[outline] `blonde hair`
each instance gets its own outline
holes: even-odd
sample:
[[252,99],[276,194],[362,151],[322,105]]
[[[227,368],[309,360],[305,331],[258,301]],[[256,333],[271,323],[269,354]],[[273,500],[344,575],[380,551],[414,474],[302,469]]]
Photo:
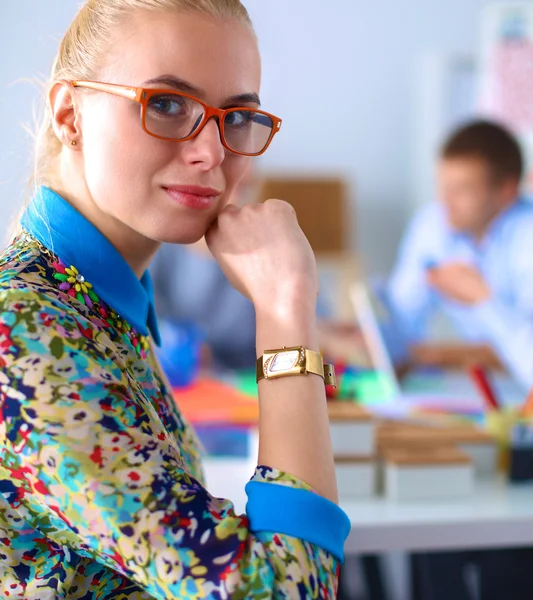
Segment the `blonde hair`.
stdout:
[[46,99],[51,86],[58,80],[90,80],[95,78],[106,50],[116,28],[136,10],[171,11],[189,12],[197,11],[215,18],[233,19],[251,24],[248,12],[239,0],[87,0],[81,8],[63,38],[53,65],[49,81],[44,90],[46,107],[36,137],[33,178],[30,185],[34,189],[41,184],[50,185],[56,161],[61,151],[62,144],[58,139],[52,127],[51,110]]

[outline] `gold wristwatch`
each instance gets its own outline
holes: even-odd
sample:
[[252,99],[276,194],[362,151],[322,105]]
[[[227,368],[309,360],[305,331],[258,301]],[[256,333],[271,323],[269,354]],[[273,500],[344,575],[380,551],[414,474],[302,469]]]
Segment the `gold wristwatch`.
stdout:
[[301,346],[295,347],[285,347],[281,349],[268,350],[257,360],[256,375],[257,382],[264,378],[269,379],[275,379],[289,376],[311,374],[315,374],[323,378],[325,385],[331,385],[335,387],[337,384],[333,365],[325,364],[323,362],[322,356],[317,352],[312,351]]

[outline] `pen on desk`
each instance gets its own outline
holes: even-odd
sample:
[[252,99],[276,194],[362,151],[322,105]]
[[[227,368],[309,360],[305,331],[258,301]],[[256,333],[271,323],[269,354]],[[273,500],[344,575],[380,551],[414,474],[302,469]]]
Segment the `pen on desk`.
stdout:
[[493,390],[493,388],[489,381],[485,371],[482,367],[472,367],[470,370],[470,374],[488,410],[499,410],[500,405]]

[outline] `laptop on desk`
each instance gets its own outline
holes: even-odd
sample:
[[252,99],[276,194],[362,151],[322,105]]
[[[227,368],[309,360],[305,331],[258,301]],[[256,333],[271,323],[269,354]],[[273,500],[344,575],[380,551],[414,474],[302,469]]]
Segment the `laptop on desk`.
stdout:
[[[383,412],[406,411],[418,406],[440,409],[447,411],[468,414],[484,412],[485,406],[484,400],[474,381],[467,372],[450,371],[434,368],[416,369],[400,381],[396,374],[395,363],[408,355],[408,344],[384,303],[363,284],[358,282],[351,286],[350,297],[358,325],[360,329],[372,360],[373,367],[388,382],[384,389],[390,392],[373,398],[370,396],[361,398],[362,402]],[[490,381],[495,394],[502,404],[515,404],[522,403],[524,399],[524,390],[506,374],[491,374]]]

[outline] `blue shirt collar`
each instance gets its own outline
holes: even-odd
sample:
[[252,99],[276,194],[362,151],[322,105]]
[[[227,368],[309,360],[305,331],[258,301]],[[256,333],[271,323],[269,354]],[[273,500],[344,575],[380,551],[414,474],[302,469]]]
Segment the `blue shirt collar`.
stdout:
[[[502,229],[510,218],[512,217],[517,210],[519,210],[527,199],[523,197],[518,197],[517,200],[495,217],[488,227],[483,239],[478,242],[469,234],[467,233],[454,230],[448,225],[451,235],[458,240],[463,240],[473,247],[481,248],[488,244]],[[445,212],[443,208],[443,215]]]
[[489,239],[493,237],[498,234],[508,221],[508,220],[514,216],[514,213],[520,210],[525,200],[523,197],[518,197],[514,203],[513,203],[500,213],[493,221],[489,227],[487,233],[486,238]]
[[21,223],[25,230],[64,262],[68,266],[72,265],[91,283],[96,294],[142,335],[151,334],[158,347],[161,342],[155,313],[153,290],[150,274],[146,271],[140,281],[122,256],[100,231],[63,198],[49,188],[41,187],[24,213]]

